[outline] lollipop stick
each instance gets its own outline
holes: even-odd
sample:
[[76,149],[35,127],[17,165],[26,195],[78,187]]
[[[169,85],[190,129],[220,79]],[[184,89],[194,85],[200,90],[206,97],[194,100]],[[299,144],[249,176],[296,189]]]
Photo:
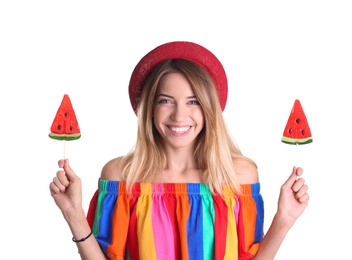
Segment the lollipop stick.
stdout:
[[66,159],[66,144],[65,140],[63,140],[64,146],[64,150],[63,159]]
[[298,152],[299,146],[297,142],[296,144],[296,165],[297,167],[299,162],[298,157]]

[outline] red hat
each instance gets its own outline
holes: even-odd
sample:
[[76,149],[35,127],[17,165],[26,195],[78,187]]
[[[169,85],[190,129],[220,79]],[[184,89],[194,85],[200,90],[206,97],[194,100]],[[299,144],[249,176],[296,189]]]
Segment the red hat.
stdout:
[[183,41],[176,41],[167,43],[161,45],[152,50],[143,57],[136,66],[132,73],[129,85],[129,95],[131,104],[134,111],[136,111],[141,91],[141,86],[148,75],[158,64],[167,59],[184,59],[192,61],[196,63],[206,70],[214,80],[217,90],[219,98],[221,109],[224,110],[226,104],[228,91],[228,86],[226,74],[222,65],[215,55],[205,48],[195,43]]

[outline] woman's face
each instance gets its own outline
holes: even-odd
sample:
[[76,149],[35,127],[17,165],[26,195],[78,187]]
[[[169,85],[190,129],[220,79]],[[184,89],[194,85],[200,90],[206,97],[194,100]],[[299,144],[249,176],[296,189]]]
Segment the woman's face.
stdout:
[[166,145],[174,148],[193,147],[196,137],[200,133],[204,126],[204,117],[203,112],[196,97],[195,96],[189,83],[183,75],[179,73],[171,73],[164,76],[159,83],[159,85],[155,99],[153,112],[154,124],[164,141]]

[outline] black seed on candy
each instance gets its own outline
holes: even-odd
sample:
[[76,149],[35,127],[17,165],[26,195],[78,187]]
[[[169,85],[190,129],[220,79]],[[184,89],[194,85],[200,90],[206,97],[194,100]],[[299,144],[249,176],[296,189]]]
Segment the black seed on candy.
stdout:
[[70,127],[70,131],[73,131],[73,127],[71,125]]
[[296,119],[296,123],[299,124],[300,124],[300,119],[298,119],[300,118]]
[[292,128],[289,129],[289,134],[292,134]]
[[301,130],[301,134],[304,136],[305,135],[305,131],[303,130]]
[[58,127],[58,130],[61,130],[61,125],[58,125],[57,129]]

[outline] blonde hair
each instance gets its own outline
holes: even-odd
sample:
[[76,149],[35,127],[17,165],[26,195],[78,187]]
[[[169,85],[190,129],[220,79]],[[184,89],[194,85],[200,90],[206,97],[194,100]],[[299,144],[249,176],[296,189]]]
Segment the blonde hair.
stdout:
[[141,93],[137,110],[138,125],[137,140],[134,148],[122,160],[123,168],[122,175],[130,189],[134,182],[147,182],[157,178],[166,166],[166,157],[162,140],[158,132],[153,125],[153,107],[158,86],[161,79],[164,75],[171,73],[181,73],[189,82],[196,97],[199,102],[204,114],[205,125],[203,129],[197,137],[194,155],[195,159],[203,173],[203,177],[202,182],[208,185],[211,191],[222,194],[224,185],[229,186],[236,194],[240,194],[240,185],[236,176],[233,159],[241,157],[255,163],[249,159],[243,156],[239,148],[230,134],[225,123],[220,105],[216,88],[212,79],[204,69],[194,62],[182,59],[172,59],[160,63],[148,76],[142,87]]

